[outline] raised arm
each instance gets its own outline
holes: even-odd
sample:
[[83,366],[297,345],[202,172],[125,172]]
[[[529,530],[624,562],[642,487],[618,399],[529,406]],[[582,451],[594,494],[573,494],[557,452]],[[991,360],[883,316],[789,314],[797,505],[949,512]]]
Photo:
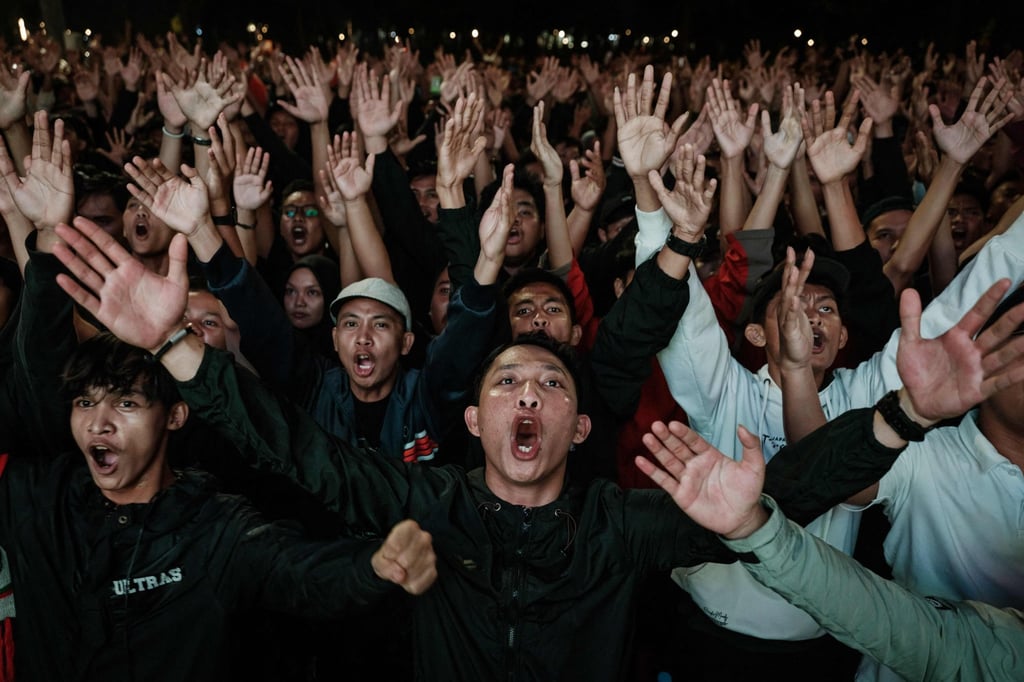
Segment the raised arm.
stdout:
[[721,154],[721,169],[722,189],[720,199],[719,224],[723,236],[742,228],[751,210],[752,199],[745,177],[745,154],[755,130],[759,103],[752,103],[744,117],[739,103],[732,95],[730,81],[715,78],[707,88],[706,97],[706,108]]
[[883,269],[898,293],[908,286],[913,275],[924,261],[958,182],[968,164],[988,139],[1012,119],[1013,114],[1006,110],[1008,101],[1012,96],[1012,88],[1007,81],[991,83],[983,76],[975,87],[960,119],[950,126],[945,124],[936,105],[929,105],[934,138],[943,155],[921,202],[915,210],[896,249]]
[[325,185],[327,172],[331,174],[343,197],[350,240],[361,272],[368,277],[377,277],[394,282],[394,277],[386,247],[373,217],[367,198],[372,182],[375,155],[369,155],[364,159],[365,165],[359,159],[358,134],[345,132],[342,136],[336,136],[334,145],[328,149],[328,167],[323,172]]
[[547,246],[547,267],[551,270],[557,270],[570,264],[574,256],[568,230],[562,186],[564,167],[558,154],[547,138],[547,129],[544,123],[544,102],[540,101],[534,108],[531,143],[531,150],[542,163],[542,182],[545,201],[545,242]]
[[866,237],[860,222],[847,176],[856,170],[858,164],[865,153],[872,122],[870,118],[865,118],[859,126],[857,135],[852,146],[847,137],[856,108],[857,97],[856,90],[844,107],[837,124],[834,95],[830,90],[825,95],[824,107],[818,99],[812,103],[811,111],[802,117],[803,136],[807,141],[807,157],[820,183],[829,219],[832,244],[837,251],[850,250],[865,241]]
[[621,157],[634,186],[638,211],[656,211],[660,206],[655,192],[649,181],[649,170],[660,171],[673,151],[689,114],[683,114],[668,126],[665,117],[668,108],[672,81],[672,72],[665,72],[656,103],[654,99],[654,67],[649,65],[644,70],[642,82],[638,93],[636,75],[631,73],[628,77],[625,96],[616,87],[614,94],[614,103],[618,148]]

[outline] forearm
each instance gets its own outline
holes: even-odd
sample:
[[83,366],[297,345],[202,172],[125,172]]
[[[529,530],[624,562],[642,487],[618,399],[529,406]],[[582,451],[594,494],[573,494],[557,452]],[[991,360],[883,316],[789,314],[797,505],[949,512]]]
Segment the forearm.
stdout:
[[572,252],[574,256],[578,256],[581,252],[585,244],[593,221],[594,214],[593,210],[585,209],[579,205],[574,205],[567,218],[567,224]]
[[829,219],[833,247],[837,250],[845,250],[852,249],[866,240],[866,236],[861,225],[852,193],[847,183],[845,179],[823,184],[822,188],[825,204]]
[[816,379],[810,365],[802,367],[784,367],[780,370],[783,407],[783,422],[787,443],[796,443],[828,421],[821,406]]
[[[885,268],[886,275],[892,280],[897,291],[901,291],[911,277],[923,263],[946,211],[946,207],[964,167],[946,155],[939,164],[929,188],[921,202],[914,211],[895,250]],[[902,286],[896,286],[898,281]]]
[[544,184],[544,191],[546,206],[546,224],[545,239],[548,255],[548,269],[555,270],[568,266],[573,258],[573,251],[570,240],[560,181],[558,184]]
[[818,234],[824,238],[825,234],[818,205],[812,187],[805,157],[798,156],[791,169],[789,180],[790,194],[791,198],[790,209],[793,216],[797,232],[802,235]]
[[24,159],[31,155],[31,135],[23,117],[14,122],[7,128],[2,131],[5,142],[11,159],[19,176],[23,177],[27,174],[24,165]]
[[361,271],[367,277],[378,277],[393,282],[393,273],[390,259],[382,237],[376,225],[366,197],[363,196],[357,199],[344,201],[348,220],[348,229],[353,251]]
[[159,155],[159,159],[166,168],[176,171],[180,166],[182,158],[182,146],[185,135],[185,131],[184,127],[177,129],[164,125],[162,129],[162,135]]
[[766,173],[765,180],[761,191],[758,195],[743,225],[743,230],[754,229],[766,229],[773,226],[786,186],[789,170],[770,164]]
[[[751,195],[744,177],[745,173],[743,155],[739,155],[731,157],[723,157],[721,168],[721,191],[719,203],[719,223],[720,231],[723,236],[743,228],[752,209]],[[759,227],[770,227],[768,223]]]

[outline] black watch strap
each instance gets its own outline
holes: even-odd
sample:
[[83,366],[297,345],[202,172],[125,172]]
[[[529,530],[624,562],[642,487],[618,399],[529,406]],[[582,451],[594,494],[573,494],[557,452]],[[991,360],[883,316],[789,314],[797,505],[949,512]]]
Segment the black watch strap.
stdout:
[[909,442],[919,442],[924,440],[927,429],[908,417],[900,405],[898,392],[894,390],[887,393],[877,402],[875,407],[889,426],[895,431],[900,438]]
[[237,222],[237,213],[235,208],[232,208],[227,215],[218,216],[216,215],[211,216],[214,225],[225,226],[234,226]]
[[707,243],[707,235],[702,235],[699,241],[695,243],[688,242],[677,237],[670,231],[665,243],[666,247],[678,254],[693,259],[700,257],[704,253]]

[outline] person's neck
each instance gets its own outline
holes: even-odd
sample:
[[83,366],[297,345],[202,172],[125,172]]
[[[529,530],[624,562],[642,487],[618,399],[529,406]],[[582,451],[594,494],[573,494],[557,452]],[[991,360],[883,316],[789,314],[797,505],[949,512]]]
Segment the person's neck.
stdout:
[[983,403],[978,413],[977,422],[978,428],[995,449],[1001,455],[1024,471],[1024,435],[1018,425],[1009,423],[994,409],[989,408]]
[[166,462],[154,472],[152,476],[145,476],[131,489],[113,491],[101,490],[102,494],[109,500],[119,506],[131,504],[148,504],[163,490],[171,486],[176,479],[174,473]]
[[387,382],[370,388],[365,388],[357,385],[350,379],[350,389],[354,398],[358,401],[364,403],[376,403],[389,398],[394,388],[397,378],[397,370],[395,376]]

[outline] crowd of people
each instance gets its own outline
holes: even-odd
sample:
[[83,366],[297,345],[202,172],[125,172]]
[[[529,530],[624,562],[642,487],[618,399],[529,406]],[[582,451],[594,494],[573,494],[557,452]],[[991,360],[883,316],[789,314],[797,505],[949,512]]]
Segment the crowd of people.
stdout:
[[990,54],[973,40],[959,53],[876,52],[861,44],[795,50],[748,41],[734,60],[633,50],[520,54],[502,45],[454,54],[396,42],[373,54],[348,42],[289,55],[272,43],[207,46],[172,33],[66,48],[42,32],[0,54],[0,542],[0,679],[286,679],[745,680],[766,675],[795,680],[1018,679],[1024,671],[1024,357],[1024,51]]

